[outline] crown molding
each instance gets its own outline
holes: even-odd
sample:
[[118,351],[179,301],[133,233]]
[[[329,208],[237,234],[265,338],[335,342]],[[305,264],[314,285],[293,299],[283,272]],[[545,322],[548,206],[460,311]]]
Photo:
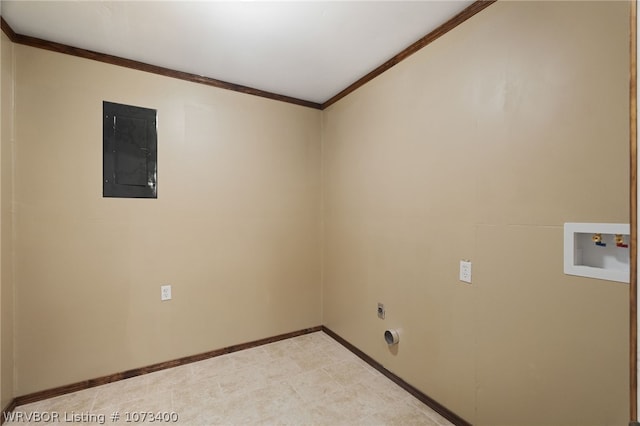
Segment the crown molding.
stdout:
[[0,27],[12,42],[38,48],[133,69],[224,89],[307,107],[322,110],[330,106],[434,41],[455,28],[470,18],[491,5],[498,0],[477,0],[458,14],[390,59],[323,103],[318,103],[265,91],[212,78],[171,69],[133,60],[80,48],[16,33],[6,21],[0,15]]
[[316,109],[321,109],[321,104],[287,96],[273,93],[208,77],[162,67],[142,62],[80,48],[46,40],[16,33],[4,19],[0,16],[0,26],[11,41],[15,43],[79,57],[160,75],[224,89],[289,103]]
[[491,5],[498,0],[478,0],[466,8],[461,12],[443,24],[390,59],[355,82],[322,104],[320,109],[325,109],[375,78],[431,43],[440,37],[457,27],[470,18]]

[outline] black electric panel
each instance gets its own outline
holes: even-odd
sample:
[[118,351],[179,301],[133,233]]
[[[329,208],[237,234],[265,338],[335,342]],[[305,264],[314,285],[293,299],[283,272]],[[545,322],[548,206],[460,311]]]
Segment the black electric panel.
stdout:
[[103,101],[103,197],[144,198],[157,198],[157,143],[156,110]]

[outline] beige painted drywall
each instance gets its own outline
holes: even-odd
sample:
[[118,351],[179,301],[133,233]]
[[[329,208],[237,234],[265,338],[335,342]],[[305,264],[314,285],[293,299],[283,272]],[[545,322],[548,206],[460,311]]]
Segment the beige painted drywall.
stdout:
[[12,217],[13,131],[13,93],[14,75],[13,44],[2,31],[0,38],[0,334],[0,408],[6,408],[14,397],[14,354],[13,335],[14,315],[13,292],[13,244]]
[[[629,199],[628,138],[629,3],[623,2],[498,2],[323,112],[324,324],[379,361],[384,366],[475,425],[621,425],[628,421],[628,285],[563,275],[563,222],[628,222]],[[457,281],[460,259],[473,261],[473,285]],[[399,328],[400,344],[391,351],[382,338],[385,328]],[[376,317],[376,302],[386,304],[386,320]]]
[[[501,3],[494,5],[323,113],[17,45],[16,51],[15,273],[15,393],[6,371],[6,345],[2,344],[2,401],[6,398],[318,324],[322,322],[425,392],[476,425],[621,424],[627,421],[627,286],[562,275],[562,222],[567,221],[628,222],[627,47],[627,3]],[[101,199],[101,100],[153,107],[159,109],[159,200]],[[5,269],[7,185],[10,180],[5,133],[7,61],[2,55],[2,274]],[[469,286],[457,282],[458,260],[469,257],[474,263],[474,284]],[[381,338],[386,327],[401,328],[401,344],[390,352]],[[12,332],[3,276],[2,311],[3,342]],[[173,283],[174,301],[159,303],[159,285]],[[387,304],[387,320],[378,320],[373,311],[378,300]],[[320,259],[324,262],[324,292],[320,295]],[[323,183],[319,167],[321,133],[323,140]],[[319,215],[320,184],[324,184],[323,213]]]
[[[16,78],[15,243],[15,315],[16,395],[24,394],[321,324],[319,232],[320,168],[320,111],[127,69],[16,44],[15,49]],[[102,100],[158,109],[158,199],[102,198]],[[160,285],[173,284],[173,301],[160,302]]]

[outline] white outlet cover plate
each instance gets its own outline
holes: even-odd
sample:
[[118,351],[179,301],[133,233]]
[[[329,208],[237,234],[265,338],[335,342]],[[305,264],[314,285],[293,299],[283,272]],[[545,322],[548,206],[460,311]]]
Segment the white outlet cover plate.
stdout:
[[472,265],[470,261],[467,261],[461,260],[460,263],[459,280],[463,282],[470,283],[471,283],[472,273]]
[[164,285],[162,286],[161,287],[161,300],[163,301],[167,300],[171,300],[172,296],[171,293],[171,285]]

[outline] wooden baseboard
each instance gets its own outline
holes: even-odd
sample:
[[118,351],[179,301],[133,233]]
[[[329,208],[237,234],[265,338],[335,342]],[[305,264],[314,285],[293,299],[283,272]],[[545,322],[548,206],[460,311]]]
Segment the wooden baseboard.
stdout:
[[0,419],[0,425],[4,423],[9,413],[13,412],[16,407],[16,402],[15,397],[2,411],[2,416]]
[[320,329],[335,340],[378,371],[415,397],[445,418],[456,425],[461,426],[471,426],[471,424],[444,406],[425,394],[385,368],[378,362],[324,325]]
[[456,425],[463,426],[471,426],[471,424],[385,368],[371,357],[325,326],[317,326],[288,333],[231,346],[207,352],[117,373],[25,395],[14,398],[3,410],[0,425],[4,423],[7,416],[18,406],[39,401],[109,383],[154,372],[203,360],[299,336],[319,331],[324,332],[364,361],[422,402]]
[[144,367],[129,370],[122,372],[96,378],[16,397],[4,410],[0,424],[4,423],[7,414],[11,412],[18,406],[39,401],[109,383],[154,372],[195,362],[271,343],[323,330],[321,326],[317,326],[296,331],[223,348],[199,354],[189,356]]

